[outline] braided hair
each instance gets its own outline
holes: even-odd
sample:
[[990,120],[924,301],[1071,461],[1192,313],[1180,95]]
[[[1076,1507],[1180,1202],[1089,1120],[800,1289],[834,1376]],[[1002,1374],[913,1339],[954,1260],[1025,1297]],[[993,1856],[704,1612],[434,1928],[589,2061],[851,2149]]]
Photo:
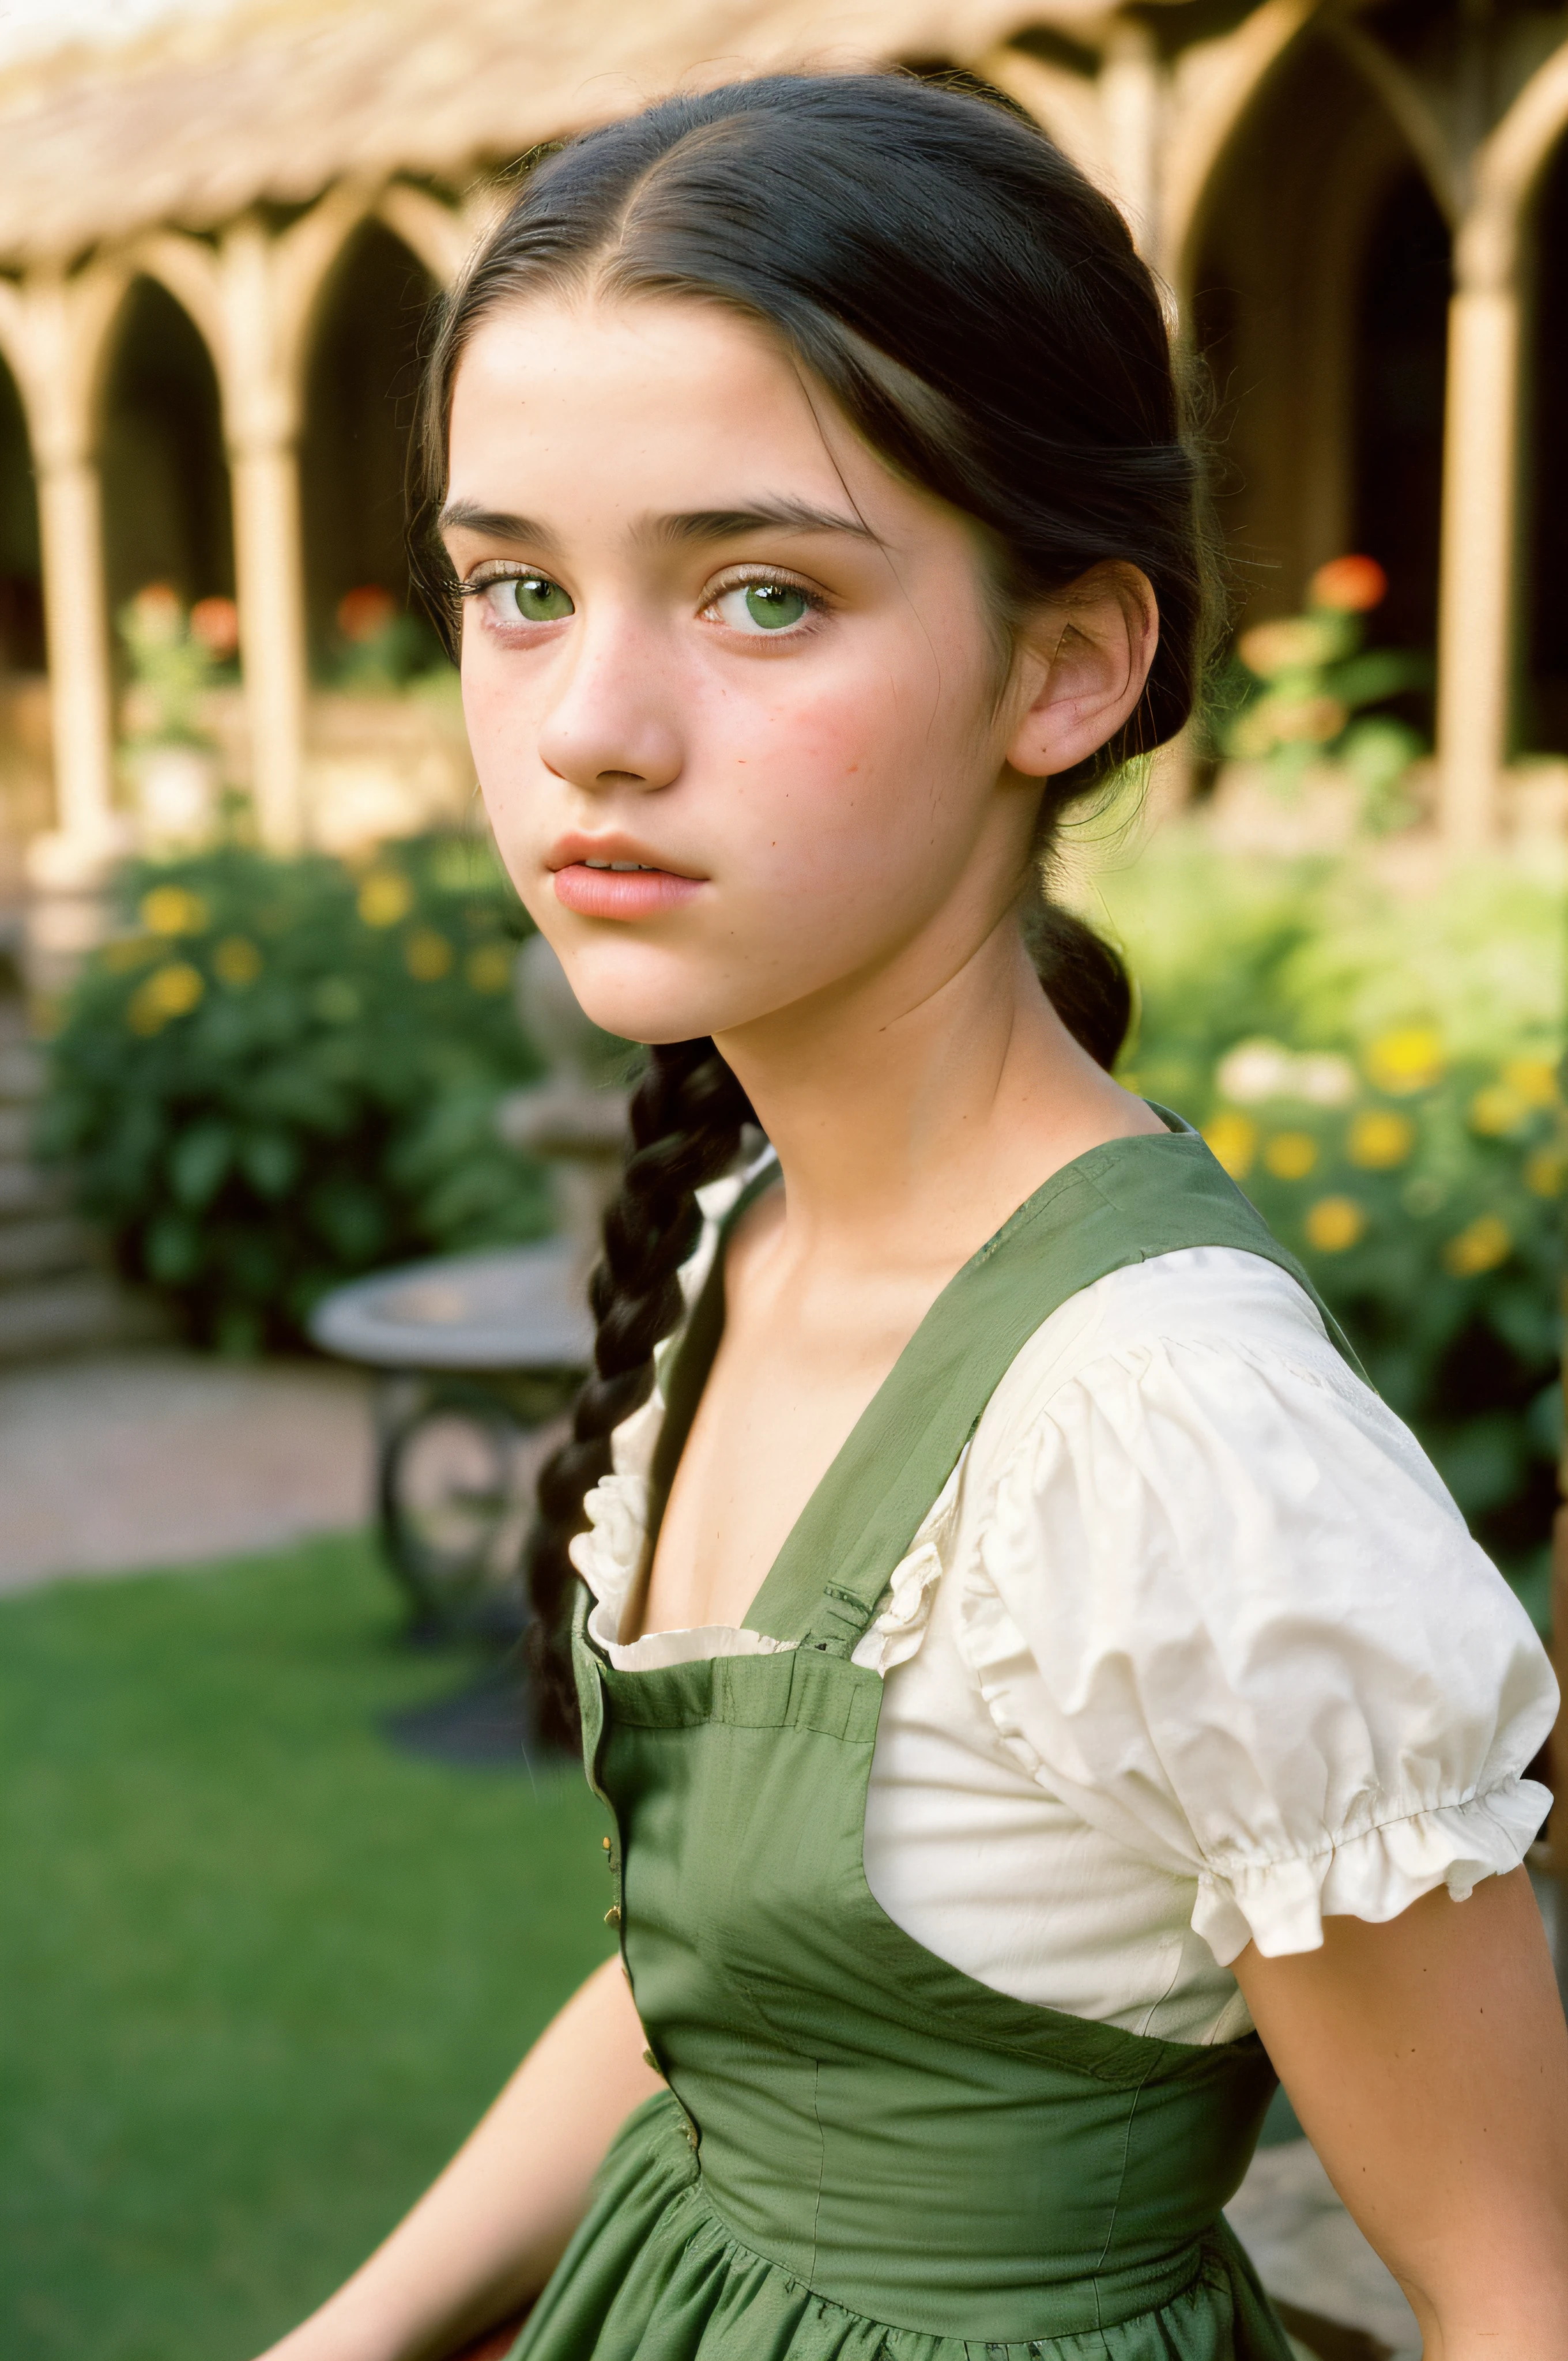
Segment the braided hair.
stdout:
[[[1212,573],[1201,482],[1157,291],[1117,211],[1035,125],[1000,100],[902,74],[777,76],[675,97],[571,141],[536,164],[444,308],[427,362],[416,451],[423,521],[433,523],[445,492],[452,389],[468,339],[494,311],[551,289],[716,302],[773,334],[891,467],[973,519],[981,531],[999,643],[1009,647],[1018,617],[1106,560],[1135,565],[1152,584],[1161,617],[1158,642],[1138,706],[1098,756],[1044,785],[1032,880],[1021,882],[1025,935],[1058,1014],[1085,1049],[1109,1069],[1127,1031],[1131,989],[1115,952],[1038,886],[1056,829],[1069,804],[1180,730],[1212,646]],[[654,1346],[682,1317],[678,1271],[699,1235],[695,1190],[732,1165],[751,1111],[730,1070],[708,1039],[654,1047],[631,1109],[632,1147],[590,1291],[598,1332],[595,1371],[577,1403],[571,1437],[543,1472],[528,1560],[538,1713],[544,1730],[564,1737],[574,1723],[562,1627],[575,1580],[568,1545],[584,1525],[583,1496],[609,1469],[609,1434],[649,1394]],[[415,533],[416,559],[438,618],[454,621],[456,588],[437,538]]]
[[755,1120],[745,1093],[710,1038],[653,1047],[630,1107],[631,1144],[618,1195],[604,1219],[603,1257],[591,1276],[588,1296],[596,1323],[595,1370],[576,1400],[570,1437],[547,1462],[537,1482],[537,1513],[524,1555],[531,1609],[527,1643],[537,1726],[545,1740],[569,1744],[576,1731],[576,1704],[568,1649],[569,1603],[575,1577],[569,1543],[585,1527],[584,1497],[610,1469],[610,1434],[648,1398],[654,1348],[680,1322],[684,1301],[678,1273],[696,1245],[702,1221],[695,1192],[735,1163],[744,1126]]

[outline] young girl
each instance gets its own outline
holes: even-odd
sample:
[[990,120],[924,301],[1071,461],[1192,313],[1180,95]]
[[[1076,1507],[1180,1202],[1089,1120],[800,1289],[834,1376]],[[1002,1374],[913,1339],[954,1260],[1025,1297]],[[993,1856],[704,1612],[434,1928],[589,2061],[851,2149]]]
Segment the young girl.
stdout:
[[598,1368],[546,1484],[532,1574],[544,1629],[576,1609],[571,1651],[588,1775],[609,1805],[606,1897],[620,1951],[565,2007],[444,2176],[362,2272],[275,2352],[286,2361],[411,2361],[445,2355],[532,2304],[518,2361],[963,2361],[963,2356],[1284,2361],[1286,2338],[1224,2222],[1277,2071],[1340,2191],[1404,2285],[1441,2361],[1558,2361],[1568,2349],[1568,2042],[1522,1861],[1548,1799],[1520,1777],[1553,1719],[1553,1684],[1527,1621],[1294,1267],[1184,1124],[1113,1081],[1128,994],[1108,950],[1037,893],[1042,862],[1072,800],[1184,722],[1204,645],[1204,568],[1160,302],[1117,214],[1033,127],[978,98],[876,77],[772,80],[671,102],[578,141],[532,174],[450,305],[432,364],[427,446],[461,629],[466,718],[492,825],[516,884],[594,1020],[652,1046],[595,1295]]

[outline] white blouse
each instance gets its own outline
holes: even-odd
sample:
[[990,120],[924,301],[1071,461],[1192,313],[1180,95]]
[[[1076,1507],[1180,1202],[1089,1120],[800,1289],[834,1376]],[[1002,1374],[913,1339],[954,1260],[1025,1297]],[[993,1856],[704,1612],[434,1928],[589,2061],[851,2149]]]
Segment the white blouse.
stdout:
[[[1199,2044],[1234,2038],[1251,2023],[1229,1965],[1251,1940],[1266,1957],[1317,1948],[1325,1914],[1386,1920],[1442,1883],[1460,1900],[1484,1877],[1519,1865],[1551,1802],[1522,1773],[1552,1727],[1558,1693],[1542,1648],[1514,1595],[1468,1535],[1456,1508],[1410,1433],[1344,1366],[1303,1290],[1273,1263],[1239,1250],[1196,1247],[1115,1270],[1053,1312],[1018,1355],[894,1577],[885,1607],[853,1654],[886,1680],[865,1817],[865,1872],[875,1900],[905,1931],[961,1971],[1010,1996],[1164,2038]],[[652,1458],[665,1404],[661,1385],[613,1437],[614,1472],[587,1497],[590,1525],[571,1552],[596,1598],[589,1631],[615,1664],[630,1670],[793,1644],[726,1626],[618,1640],[644,1545]],[[705,1191],[706,1235],[685,1276],[689,1302],[706,1274],[734,1181]]]

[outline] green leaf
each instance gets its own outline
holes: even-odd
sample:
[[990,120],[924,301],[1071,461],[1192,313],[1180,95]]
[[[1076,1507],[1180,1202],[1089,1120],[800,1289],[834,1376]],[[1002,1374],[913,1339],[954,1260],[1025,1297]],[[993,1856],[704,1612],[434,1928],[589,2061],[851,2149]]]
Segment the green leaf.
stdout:
[[299,1144],[280,1130],[248,1132],[239,1140],[238,1161],[246,1177],[264,1198],[278,1199],[286,1195],[299,1175],[303,1157]]
[[175,1197],[181,1205],[199,1211],[211,1202],[227,1175],[236,1145],[231,1126],[220,1119],[209,1117],[192,1125],[176,1139],[168,1155],[169,1172]]
[[162,1213],[150,1224],[144,1240],[144,1263],[148,1275],[154,1281],[175,1289],[186,1285],[200,1275],[205,1259],[202,1233],[195,1224],[177,1213]]

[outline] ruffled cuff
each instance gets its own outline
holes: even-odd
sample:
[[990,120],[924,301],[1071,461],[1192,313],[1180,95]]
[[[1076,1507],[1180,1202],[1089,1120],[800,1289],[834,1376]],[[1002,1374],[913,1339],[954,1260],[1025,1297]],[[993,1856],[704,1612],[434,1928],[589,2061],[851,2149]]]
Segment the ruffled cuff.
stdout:
[[1321,1948],[1324,1916],[1348,1916],[1384,1924],[1442,1883],[1455,1901],[1464,1901],[1485,1877],[1509,1872],[1521,1863],[1552,1804],[1550,1794],[1536,1782],[1514,1776],[1458,1804],[1414,1813],[1365,1829],[1309,1857],[1207,1867],[1201,1874],[1191,1925],[1224,1967],[1252,1941],[1265,1958],[1299,1953]]

